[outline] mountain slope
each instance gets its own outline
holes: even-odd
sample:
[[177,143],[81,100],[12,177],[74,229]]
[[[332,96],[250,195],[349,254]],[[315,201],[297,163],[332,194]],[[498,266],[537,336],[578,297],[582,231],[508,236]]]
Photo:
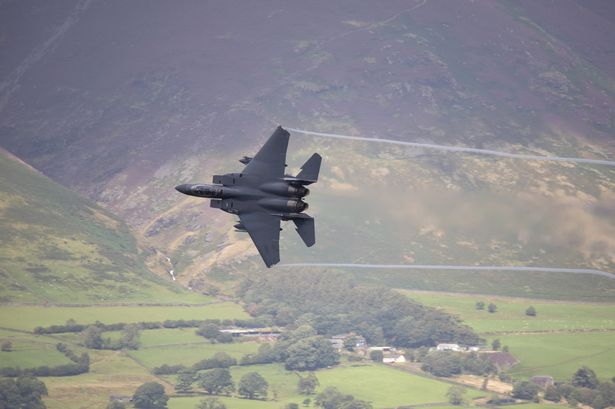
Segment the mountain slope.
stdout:
[[[0,27],[4,27],[1,74],[16,81],[13,88],[0,90],[6,101],[0,117],[1,143],[58,182],[74,188],[122,217],[142,241],[160,251],[147,260],[161,274],[168,255],[181,282],[195,286],[231,283],[238,276],[255,273],[263,266],[248,238],[232,231],[233,217],[208,208],[206,201],[183,197],[171,189],[178,183],[210,180],[211,175],[240,170],[236,158],[254,153],[279,121],[284,126],[362,136],[500,150],[509,152],[613,159],[615,155],[615,53],[615,11],[608,0],[542,2],[524,1],[393,1],[381,3],[347,1],[283,2],[272,0],[255,3],[199,2],[177,6],[162,2],[90,2],[87,10],[34,2],[8,2],[0,5]],[[518,265],[593,268],[615,272],[615,172],[612,168],[564,163],[528,162],[292,135],[288,161],[291,172],[315,150],[324,155],[322,178],[308,198],[317,221],[317,246],[305,250],[290,227],[282,233],[283,261],[317,261],[379,263]],[[535,282],[520,274],[467,275],[447,274],[424,273],[408,281],[408,286],[474,291],[504,286],[516,295],[571,296],[548,286],[548,277]],[[583,276],[566,276],[566,289],[582,288],[585,299],[596,285],[606,298],[615,296],[612,284]],[[375,271],[370,277],[395,285],[404,277]],[[70,28],[54,37],[64,18],[71,20]]]
[[7,301],[75,303],[82,302],[133,301],[161,302],[179,298],[185,292],[168,284],[148,271],[137,249],[135,241],[123,222],[105,210],[42,175],[6,151],[0,151],[0,275],[0,301]]

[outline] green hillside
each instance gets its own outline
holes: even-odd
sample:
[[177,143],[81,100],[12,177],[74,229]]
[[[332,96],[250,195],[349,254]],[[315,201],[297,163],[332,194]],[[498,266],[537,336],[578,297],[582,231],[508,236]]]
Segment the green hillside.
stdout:
[[[107,211],[47,178],[8,153],[2,152],[0,156],[0,277],[0,302],[49,302],[68,303],[122,301],[156,302],[172,300],[185,302],[184,291],[174,287],[148,271],[138,250],[135,240],[124,223]],[[188,295],[188,301],[195,299],[195,295]]]

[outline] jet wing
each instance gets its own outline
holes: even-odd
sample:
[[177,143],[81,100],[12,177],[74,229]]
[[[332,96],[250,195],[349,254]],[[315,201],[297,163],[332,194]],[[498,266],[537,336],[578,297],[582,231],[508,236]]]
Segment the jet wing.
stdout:
[[280,219],[267,213],[256,211],[258,212],[240,213],[239,216],[241,222],[253,241],[268,268],[280,261],[279,248],[280,224]]
[[252,159],[244,169],[242,173],[245,175],[253,175],[263,179],[274,179],[284,177],[284,173],[286,164],[286,156],[290,133],[279,126],[270,137],[266,143]]

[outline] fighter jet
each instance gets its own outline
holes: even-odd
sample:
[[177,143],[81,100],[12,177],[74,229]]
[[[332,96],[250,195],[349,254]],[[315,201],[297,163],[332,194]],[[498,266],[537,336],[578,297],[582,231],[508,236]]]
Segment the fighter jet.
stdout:
[[183,194],[211,199],[210,206],[238,216],[239,220],[234,226],[236,231],[248,233],[268,268],[280,261],[279,248],[280,222],[292,220],[301,239],[309,247],[315,244],[314,218],[302,212],[308,209],[308,204],[302,199],[309,194],[309,189],[304,186],[317,182],[322,158],[316,152],[305,162],[297,176],[290,176],[285,174],[287,148],[290,134],[279,125],[264,145],[254,157],[245,156],[238,161],[246,165],[242,172],[213,176],[213,184],[182,184],[174,188]]

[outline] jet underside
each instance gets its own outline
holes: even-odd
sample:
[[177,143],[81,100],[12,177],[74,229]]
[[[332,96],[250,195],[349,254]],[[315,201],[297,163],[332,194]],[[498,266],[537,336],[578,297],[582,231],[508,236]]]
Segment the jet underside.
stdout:
[[295,223],[297,231],[308,248],[315,244],[314,218],[303,212],[309,208],[308,204],[303,199],[311,192],[304,186],[317,182],[321,161],[320,155],[315,154],[303,165],[300,173],[295,178],[284,174],[289,133],[279,126],[258,153],[252,158],[245,156],[239,161],[247,165],[242,172],[213,176],[213,184],[186,184],[175,187],[180,193],[211,199],[210,206],[238,216],[240,221],[234,226],[238,231],[247,232],[257,248],[266,265],[270,267],[280,261],[279,242],[280,222],[291,220]]

